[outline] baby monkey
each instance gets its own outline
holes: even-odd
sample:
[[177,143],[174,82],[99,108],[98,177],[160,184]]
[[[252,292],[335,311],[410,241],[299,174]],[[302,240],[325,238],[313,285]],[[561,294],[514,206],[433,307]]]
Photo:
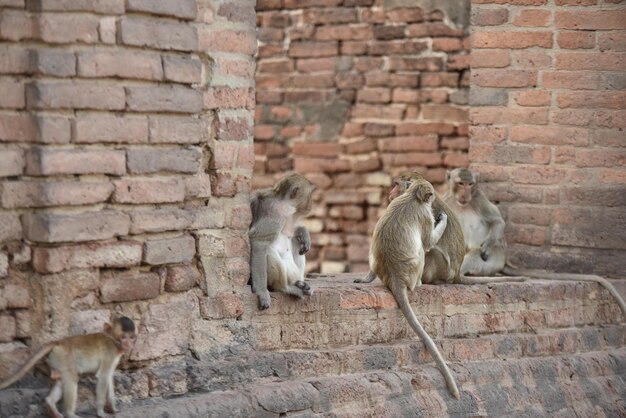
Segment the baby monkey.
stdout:
[[421,283],[425,265],[425,254],[434,249],[446,228],[448,217],[444,211],[439,216],[439,221],[436,226],[432,206],[435,196],[434,187],[425,180],[417,180],[411,185],[406,192],[393,200],[375,226],[370,254],[370,266],[372,273],[379,277],[391,292],[410,325],[424,343],[435,359],[443,374],[451,394],[458,399],[460,395],[453,377],[448,367],[433,341],[422,327],[410,306],[408,293]]
[[50,369],[50,377],[56,382],[45,401],[46,406],[51,417],[56,418],[64,418],[55,405],[63,397],[65,412],[69,418],[79,417],[75,414],[78,382],[80,374],[95,373],[97,378],[96,391],[97,417],[106,417],[105,411],[112,413],[116,413],[115,396],[113,382],[113,374],[121,358],[125,353],[129,353],[133,346],[136,338],[135,323],[127,317],[119,317],[114,320],[112,324],[105,324],[104,332],[70,337],[46,344],[40,349],[11,377],[0,384],[0,389],[4,389],[19,380],[45,356],[48,355],[47,362]]

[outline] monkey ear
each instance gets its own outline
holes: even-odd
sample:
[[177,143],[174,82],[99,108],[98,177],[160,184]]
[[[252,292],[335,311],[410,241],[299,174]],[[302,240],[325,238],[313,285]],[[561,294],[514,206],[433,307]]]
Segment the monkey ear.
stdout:
[[299,187],[294,187],[291,191],[289,197],[291,199],[295,199],[297,196],[299,192]]
[[111,333],[112,331],[112,325],[109,323],[105,323],[103,329],[104,327],[104,332],[107,333]]
[[433,193],[429,192],[426,192],[424,195],[424,202],[427,203],[431,203],[434,198],[434,197]]

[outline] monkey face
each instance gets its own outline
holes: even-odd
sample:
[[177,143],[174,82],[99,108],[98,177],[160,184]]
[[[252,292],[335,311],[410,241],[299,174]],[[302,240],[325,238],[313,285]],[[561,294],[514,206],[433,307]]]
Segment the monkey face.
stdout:
[[135,343],[136,339],[136,335],[135,333],[127,332],[123,332],[121,336],[119,338],[119,344],[122,349],[127,353],[131,351]]
[[456,200],[459,205],[464,206],[468,204],[471,200],[472,196],[473,188],[475,184],[473,181],[463,181],[459,179],[459,180],[454,183],[454,192]]

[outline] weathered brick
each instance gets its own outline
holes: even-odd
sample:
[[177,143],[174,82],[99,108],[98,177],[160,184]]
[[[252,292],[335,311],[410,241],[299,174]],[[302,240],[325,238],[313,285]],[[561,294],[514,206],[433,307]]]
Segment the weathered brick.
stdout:
[[125,9],[124,6],[124,0],[47,0],[43,1],[35,1],[29,3],[29,10],[36,11],[57,11],[61,12],[76,11],[84,11],[105,14],[123,14]]
[[0,342],[9,342],[15,339],[16,335],[16,322],[14,317],[10,315],[0,315]]
[[165,0],[127,0],[126,5],[127,10],[131,11],[142,12],[160,15],[171,16],[186,19],[195,19],[197,13],[196,0],[183,0],[172,2]]
[[35,141],[41,143],[50,143],[61,144],[70,142],[72,133],[71,132],[71,121],[68,117],[45,114],[38,114],[34,119],[36,127],[36,134]]
[[86,14],[56,13],[43,13],[37,17],[37,31],[38,35],[42,41],[52,43],[59,43],[63,44],[80,42],[85,43],[97,43],[99,39],[98,28],[99,20],[97,16]]
[[496,26],[504,24],[508,21],[508,10],[505,8],[488,9],[479,7],[473,7],[471,14],[471,24],[475,26]]
[[164,288],[167,292],[180,292],[188,290],[196,286],[202,280],[202,276],[197,267],[189,265],[183,265],[179,266],[174,266],[168,267]]
[[19,217],[18,213],[8,212],[0,212],[0,243],[4,243],[8,241],[20,239],[22,236],[22,226]]
[[120,22],[119,29],[119,36],[122,43],[128,45],[168,50],[193,51],[198,50],[198,35],[195,27],[185,23],[162,19],[139,17],[123,17]]
[[0,48],[0,72],[3,74],[19,74],[28,72],[30,67],[29,50],[25,47],[14,45],[2,45]]
[[304,20],[312,24],[321,24],[344,23],[356,22],[357,18],[357,8],[339,8],[317,8],[304,10],[303,15]]
[[537,82],[537,73],[534,71],[520,70],[500,69],[494,70],[488,69],[472,70],[471,79],[473,84],[483,87],[498,87],[502,88],[513,87],[524,87],[535,86]]
[[531,90],[519,92],[513,95],[515,101],[518,105],[523,106],[550,106],[552,96],[550,91],[538,90]]
[[25,164],[24,156],[24,152],[19,149],[2,149],[0,152],[0,177],[17,176],[21,175],[23,172]]
[[92,204],[107,201],[111,195],[115,187],[110,183],[87,181],[47,182],[23,181],[4,182],[1,196],[2,206],[9,208],[19,208],[38,207]]
[[160,293],[160,278],[157,273],[147,272],[130,271],[121,273],[110,271],[102,274],[100,289],[100,297],[103,303],[121,302],[150,299],[158,297]]
[[47,75],[59,77],[68,77],[76,75],[76,58],[75,53],[61,50],[35,49],[31,51],[31,70],[34,74]]
[[185,190],[184,185],[180,179],[124,179],[114,181],[115,190],[112,197],[112,201],[118,203],[156,203],[179,202],[184,200],[185,196]]
[[187,87],[178,85],[164,85],[162,86],[156,86],[126,87],[127,96],[126,101],[130,110],[139,111],[173,112],[182,113],[199,113],[202,109],[202,92]]
[[592,11],[578,10],[574,11],[564,10],[560,10],[555,13],[555,27],[558,29],[596,30],[615,30],[626,29],[623,10],[619,11],[615,10],[596,10]]
[[338,42],[296,42],[291,45],[288,54],[290,57],[301,58],[308,58],[332,56],[338,55]]
[[25,235],[29,240],[37,242],[69,242],[98,240],[111,238],[128,234],[130,226],[130,217],[123,213],[109,210],[105,211],[70,214],[41,213],[24,215],[23,219],[25,230]]
[[550,10],[538,9],[523,9],[513,18],[512,23],[514,26],[531,27],[544,27],[549,25],[551,21],[552,13]]
[[105,44],[115,44],[117,37],[117,25],[115,17],[104,17],[100,19],[98,30],[101,42]]
[[422,107],[422,114],[424,119],[430,121],[438,121],[451,123],[456,122],[466,122],[469,118],[467,109],[449,105],[426,105]]
[[146,241],[144,245],[144,254],[143,261],[152,265],[157,265],[173,263],[189,262],[195,255],[196,248],[195,239],[190,236],[183,236],[181,237]]
[[557,103],[560,108],[566,108],[570,107],[577,108],[592,108],[596,109],[600,108],[623,109],[626,102],[626,92],[596,92],[574,91],[562,92],[557,94]]
[[532,32],[525,32],[518,31],[514,32],[477,32],[472,35],[472,48],[505,48],[516,49],[534,47],[551,48],[553,44],[553,33],[540,31]]
[[238,318],[244,313],[245,309],[241,295],[234,293],[230,290],[225,292],[220,292],[210,298],[203,299],[200,304],[200,308],[201,316],[206,319]]
[[626,33],[623,31],[619,31],[617,32],[611,32],[605,33],[601,32],[597,33],[597,42],[598,46],[601,51],[626,51]]
[[559,32],[557,42],[559,47],[567,49],[587,49],[595,47],[595,33],[591,32],[583,31],[578,31],[574,32]]
[[430,151],[438,151],[438,136],[431,134],[432,135],[416,136],[410,136],[386,138],[379,140],[379,149],[383,152],[404,152],[419,151],[423,152]]
[[36,33],[36,23],[34,18],[22,10],[16,10],[4,9],[0,14],[0,39],[8,40],[17,42],[21,40],[34,38]]
[[470,105],[475,106],[494,106],[498,105],[502,106],[506,106],[508,102],[508,95],[507,91],[503,89],[481,88],[470,88],[469,101]]
[[36,136],[36,126],[31,116],[23,113],[9,113],[5,114],[0,114],[0,141],[9,141],[30,142],[35,140]]
[[251,31],[231,30],[220,30],[209,28],[203,28],[199,33],[199,43],[198,50],[206,52],[222,52],[237,53],[249,56],[255,55],[257,49],[257,45],[255,32]]
[[217,140],[234,141],[245,141],[251,138],[252,134],[252,124],[245,115],[241,117],[234,115],[230,115],[222,111],[218,113]]
[[161,65],[161,58],[159,54],[140,51],[120,51],[82,51],[77,53],[78,61],[78,76],[92,78],[93,77],[104,78],[109,77],[130,78],[152,80],[161,80],[163,76],[163,71]]
[[183,83],[202,83],[202,64],[200,60],[190,58],[173,56],[163,56],[163,66],[164,76],[166,80]]
[[34,148],[26,155],[26,173],[30,175],[82,174],[98,174],[96,173],[119,175],[125,174],[126,170],[126,161],[124,151],[105,150],[83,150],[48,148]]
[[0,79],[0,91],[4,92],[0,98],[0,108],[7,109],[23,109],[25,106],[25,85],[23,81],[5,78],[7,79]]
[[600,75],[597,73],[586,71],[543,71],[541,78],[541,84],[544,88],[553,89],[591,90],[597,89],[599,85]]
[[81,83],[75,82],[67,83],[43,81],[38,81],[27,85],[26,94],[28,107],[36,109],[90,109],[113,110],[121,110],[125,108],[125,97],[124,88],[120,86],[106,85],[99,85],[87,83]]
[[78,143],[148,143],[148,119],[144,116],[122,115],[116,115],[96,113],[79,113],[76,118],[75,125],[75,136],[73,142]]
[[150,142],[158,144],[167,143],[195,144],[204,142],[209,135],[208,128],[203,120],[194,117],[174,116],[149,116],[149,126]]
[[246,108],[250,109],[254,107],[255,104],[254,89],[248,88],[215,87],[215,88],[208,88],[204,95],[204,104],[205,108],[210,109],[222,108],[227,109]]
[[73,245],[57,247],[35,247],[33,250],[33,266],[36,271],[40,273],[52,273],[79,268],[106,267],[118,268],[123,267],[128,267],[140,264],[142,255],[142,244],[134,241],[119,241],[108,243],[94,243],[78,245]]
[[200,168],[202,152],[196,148],[188,149],[165,149],[161,150],[151,149],[147,150],[139,149],[127,151],[127,164],[129,172],[133,174],[144,174],[162,172],[187,173],[196,173]]
[[546,125],[548,122],[548,112],[546,108],[532,108],[514,109],[494,107],[483,107],[479,108],[470,109],[470,119],[473,124],[504,124],[508,123],[515,124],[529,124]]
[[626,54],[612,53],[599,53],[589,52],[585,53],[579,52],[562,52],[556,54],[556,62],[555,69],[568,70],[588,70],[611,71],[621,71],[626,65]]
[[471,64],[472,68],[500,68],[509,66],[510,63],[509,52],[508,50],[491,50],[487,51],[477,50],[472,50],[471,55]]

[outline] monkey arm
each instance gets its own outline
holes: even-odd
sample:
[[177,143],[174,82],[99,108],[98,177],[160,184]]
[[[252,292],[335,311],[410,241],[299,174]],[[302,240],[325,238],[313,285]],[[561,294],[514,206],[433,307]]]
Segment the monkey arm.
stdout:
[[311,246],[311,238],[309,232],[304,226],[300,226],[295,229],[294,235],[292,239],[292,251],[295,258],[296,253],[300,255],[304,255],[310,250]]
[[441,238],[446,228],[447,224],[447,214],[442,211],[439,218],[439,222],[437,224],[433,229],[432,234],[424,234],[424,240],[429,242],[423,242],[425,251],[427,252],[433,248],[437,244]]

